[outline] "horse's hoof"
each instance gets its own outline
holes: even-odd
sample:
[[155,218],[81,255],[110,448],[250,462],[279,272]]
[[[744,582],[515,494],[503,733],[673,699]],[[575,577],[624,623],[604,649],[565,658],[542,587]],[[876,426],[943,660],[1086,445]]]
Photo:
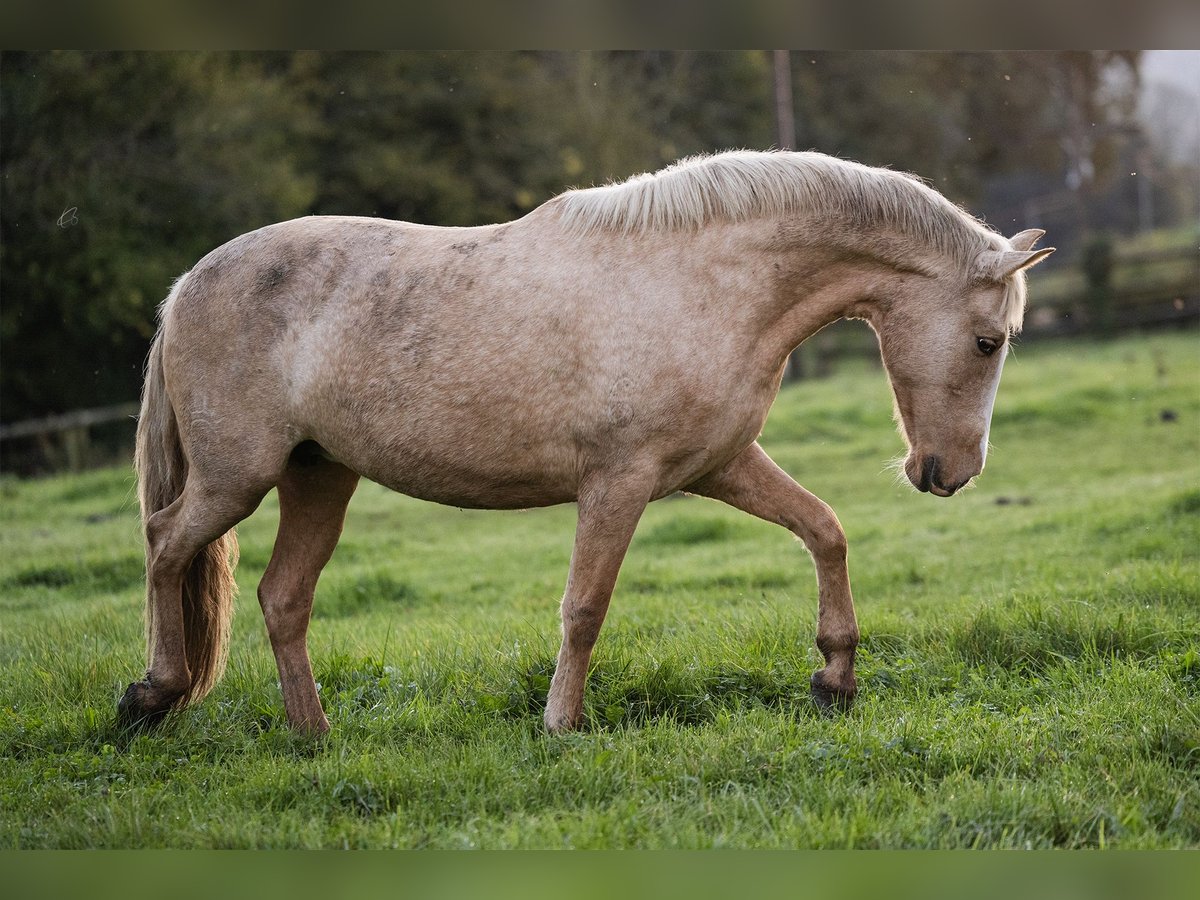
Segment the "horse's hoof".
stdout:
[[146,730],[159,724],[166,716],[174,703],[169,702],[165,703],[154,698],[154,688],[146,681],[131,683],[118,704],[117,717],[119,726],[128,730]]
[[571,716],[566,714],[553,715],[548,713],[544,718],[544,725],[547,732],[552,735],[562,735],[578,729],[582,720],[582,715]]
[[316,740],[324,738],[330,731],[330,725],[323,714],[319,719],[306,719],[294,721],[289,721],[289,726],[294,733],[301,737]]
[[817,706],[823,713],[847,712],[851,707],[857,692],[853,676],[850,677],[849,685],[836,685],[827,680],[826,670],[822,669],[814,673],[810,680],[810,687],[812,696]]

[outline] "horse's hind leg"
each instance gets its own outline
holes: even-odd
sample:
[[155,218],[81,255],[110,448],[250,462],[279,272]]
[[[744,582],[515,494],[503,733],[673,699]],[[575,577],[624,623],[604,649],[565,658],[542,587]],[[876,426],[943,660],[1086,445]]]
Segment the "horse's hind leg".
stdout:
[[[145,526],[147,546],[147,613],[150,626],[149,666],[144,680],[130,685],[119,706],[121,720],[133,725],[155,724],[171,709],[205,692],[219,675],[223,664],[232,586],[216,582],[231,575],[222,562],[223,575],[216,573],[208,563],[199,595],[189,598],[193,604],[217,603],[219,608],[184,609],[184,583],[197,557],[255,509],[270,486],[269,482],[252,483],[205,476],[193,469],[180,495],[171,504],[149,516]],[[199,672],[189,668],[189,648],[193,660],[207,671]]]
[[307,647],[307,635],[316,583],[322,569],[330,558],[340,536],[348,503],[358,482],[359,475],[336,463],[299,452],[294,454],[279,483],[280,523],[273,555],[257,591],[278,667],[285,707],[290,725],[298,730],[321,733],[330,729],[317,694]]
[[814,698],[822,707],[849,705],[855,694],[854,658],[859,636],[848,576],[846,538],[837,517],[825,503],[795,482],[772,461],[756,442],[743,451],[721,470],[688,487],[687,492],[714,498],[765,520],[782,525],[802,539],[812,556],[817,570],[819,594],[817,644],[828,664],[812,676],[811,685]]

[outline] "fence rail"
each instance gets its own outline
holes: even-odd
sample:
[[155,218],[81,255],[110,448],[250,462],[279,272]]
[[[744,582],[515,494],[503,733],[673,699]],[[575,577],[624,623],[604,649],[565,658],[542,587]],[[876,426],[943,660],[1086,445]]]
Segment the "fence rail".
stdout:
[[[4,451],[0,459],[0,470],[27,475],[59,470],[79,471],[98,464],[112,462],[128,454],[133,442],[134,424],[140,406],[136,401],[108,406],[77,410],[36,419],[0,425],[0,444]],[[95,428],[109,426],[108,431],[116,431],[108,445],[98,448],[93,440]]]
[[138,402],[127,402],[105,407],[78,410],[37,419],[8,424],[0,424],[0,441],[26,437],[33,437],[114,422],[129,418],[136,418],[139,408]]
[[1182,324],[1200,320],[1200,252],[1193,241],[1187,245],[1122,252],[1119,246],[1113,248],[1110,268],[1101,285],[1089,284],[1081,263],[1035,275],[1034,299],[1026,321],[1026,335],[1061,335]]

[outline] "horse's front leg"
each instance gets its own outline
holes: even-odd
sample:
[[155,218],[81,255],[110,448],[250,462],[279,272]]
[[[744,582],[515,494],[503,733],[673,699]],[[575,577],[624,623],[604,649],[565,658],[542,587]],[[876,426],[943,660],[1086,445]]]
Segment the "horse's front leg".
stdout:
[[621,564],[639,519],[650,497],[652,485],[647,478],[627,475],[619,478],[593,477],[580,492],[578,503],[578,521],[568,580],[561,606],[563,638],[549,692],[544,721],[549,732],[556,733],[576,727],[581,720],[584,687],[592,650],[604,620]]
[[813,557],[818,577],[819,602],[816,644],[826,659],[826,667],[813,674],[811,684],[813,696],[821,707],[848,707],[856,694],[854,659],[859,636],[848,575],[846,538],[837,517],[829,506],[799,485],[774,463],[756,442],[748,447],[723,468],[686,488],[688,492],[716,499],[763,519],[786,527],[802,540]]

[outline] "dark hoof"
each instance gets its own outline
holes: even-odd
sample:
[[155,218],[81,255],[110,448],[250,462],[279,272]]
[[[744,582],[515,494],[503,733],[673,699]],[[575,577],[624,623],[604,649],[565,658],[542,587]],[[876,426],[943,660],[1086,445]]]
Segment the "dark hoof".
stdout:
[[845,712],[850,709],[857,692],[855,683],[851,675],[849,687],[833,685],[827,682],[826,670],[822,669],[813,674],[810,681],[811,693],[815,703],[822,712],[832,713],[837,712]]
[[162,721],[173,706],[173,701],[164,703],[155,697],[155,689],[146,681],[131,683],[118,704],[117,713],[118,726],[128,730],[147,730],[157,725]]

